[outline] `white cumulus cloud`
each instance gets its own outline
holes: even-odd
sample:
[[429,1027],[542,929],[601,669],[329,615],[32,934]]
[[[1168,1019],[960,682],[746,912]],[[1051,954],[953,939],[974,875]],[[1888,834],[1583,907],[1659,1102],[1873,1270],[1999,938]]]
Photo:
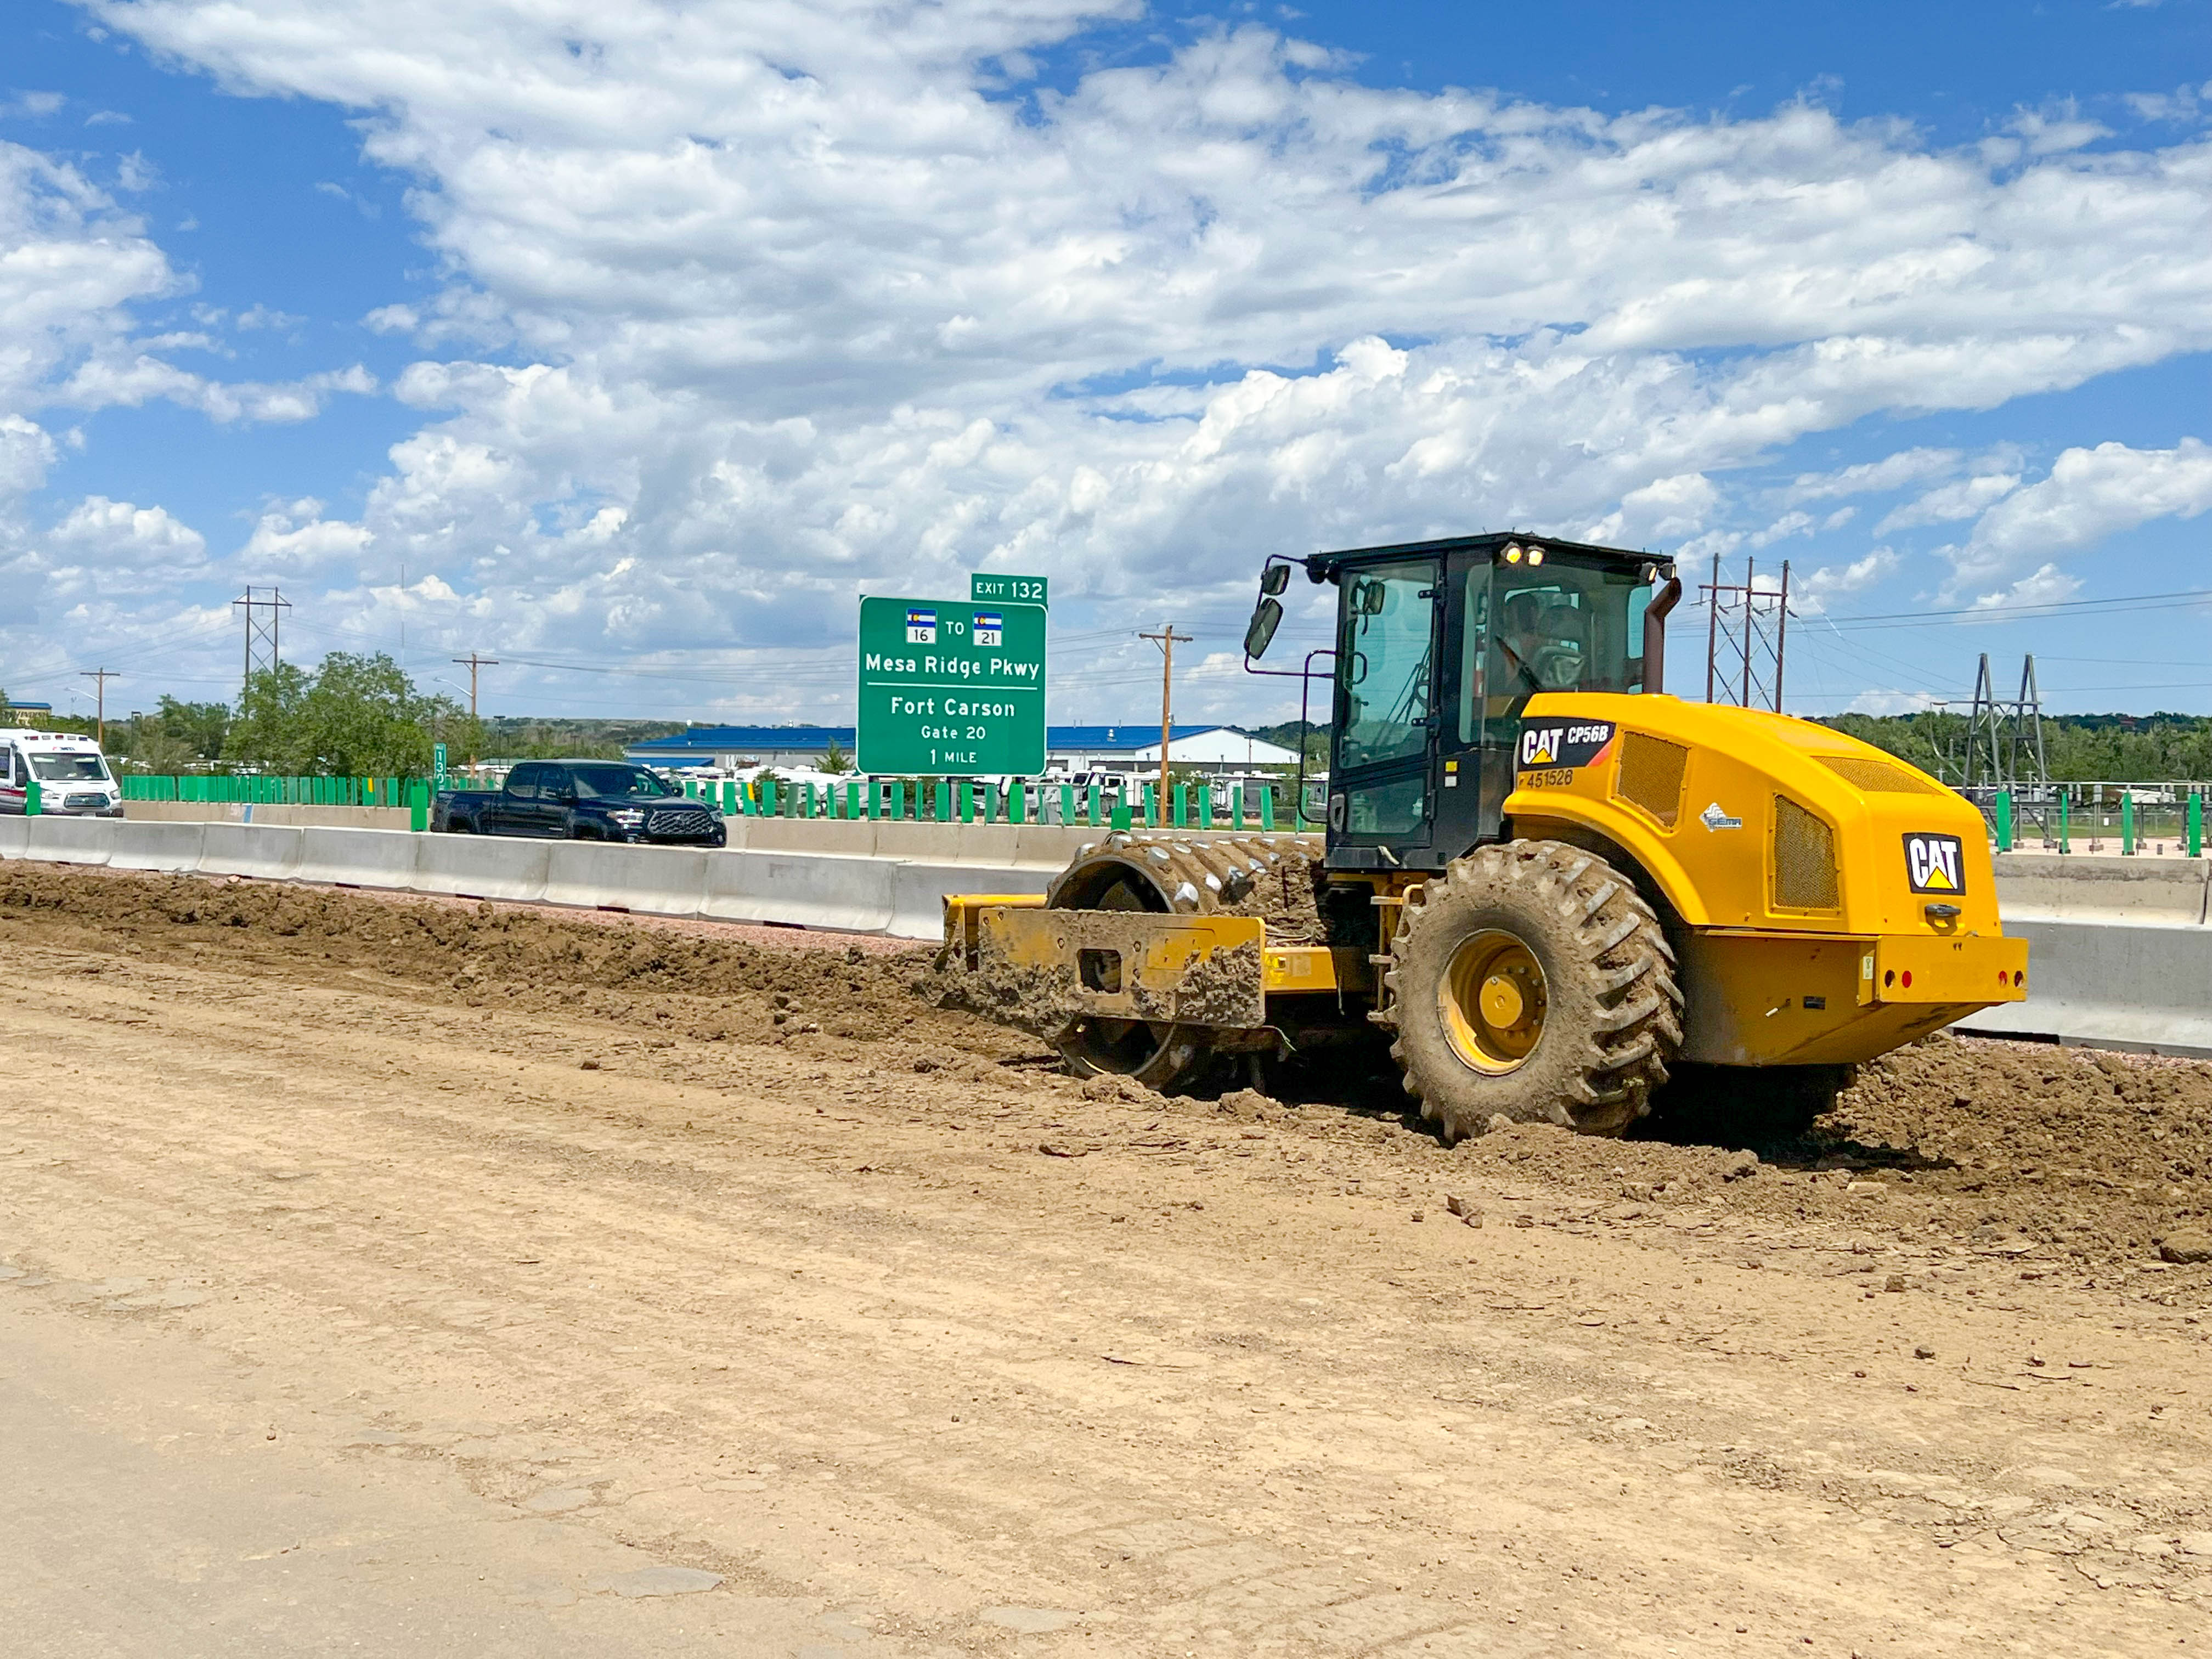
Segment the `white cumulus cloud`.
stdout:
[[2031,562],[2087,546],[2157,518],[2194,518],[2212,506],[2212,446],[2191,437],[2167,450],[2138,449],[2116,442],[2068,449],[2059,455],[2044,478],[2011,493],[1981,514],[1966,544],[1950,552],[1958,586],[1978,585]]
[[[1515,524],[1693,550],[1813,532],[1807,503],[1940,485],[1968,464],[1939,448],[1798,479],[1782,504],[1738,515],[1729,476],[1802,438],[1886,415],[1989,408],[2212,344],[2212,145],[2186,125],[2133,149],[2063,108],[2024,117],[1988,148],[1940,149],[1901,122],[1849,123],[1806,104],[1748,118],[1547,107],[1503,94],[1364,87],[1325,52],[1261,27],[1218,27],[1051,87],[1027,82],[1032,58],[1136,6],[1061,0],[644,0],[617,8],[551,0],[83,0],[100,21],[240,92],[325,100],[359,117],[369,160],[404,174],[444,286],[370,313],[369,326],[410,337],[425,356],[393,387],[423,424],[397,446],[352,530],[365,556],[441,575],[453,644],[611,651],[847,640],[854,591],[948,591],[978,567],[1047,573],[1069,601],[1143,599],[1207,614],[1239,611],[1263,553]],[[149,353],[116,350],[75,380],[88,398],[177,398],[221,418],[304,418],[341,383],[210,391]],[[1975,511],[1990,578],[2018,568],[1994,519],[2034,489]],[[750,713],[796,708],[789,686],[761,692]]]

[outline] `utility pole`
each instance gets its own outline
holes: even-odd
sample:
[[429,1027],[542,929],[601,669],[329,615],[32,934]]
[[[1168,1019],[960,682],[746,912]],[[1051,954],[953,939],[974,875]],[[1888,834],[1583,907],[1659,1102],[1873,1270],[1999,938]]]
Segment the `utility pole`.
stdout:
[[470,713],[472,721],[477,718],[478,672],[481,667],[498,665],[500,659],[483,658],[473,651],[467,658],[450,659],[457,665],[467,666],[471,674],[470,694]]
[[104,695],[106,680],[110,678],[121,678],[119,671],[106,671],[104,667],[92,671],[80,671],[81,677],[95,678],[97,690],[97,717],[98,741],[104,750],[105,738],[104,726]]
[[257,590],[249,585],[244,595],[233,602],[234,610],[243,610],[246,629],[242,695],[256,672],[273,671],[280,663],[281,613],[292,608],[275,586],[262,591],[267,597],[257,598]]
[[1715,556],[1712,580],[1703,586],[1709,610],[1707,702],[1729,702],[1741,707],[1766,707],[1781,713],[1791,565],[1784,562],[1779,588],[1759,589],[1755,583],[1755,565],[1748,559],[1741,584],[1722,582],[1719,557]]
[[1191,642],[1194,636],[1176,634],[1171,623],[1164,623],[1162,631],[1157,634],[1143,634],[1139,635],[1159,645],[1163,652],[1162,745],[1158,805],[1158,814],[1163,823],[1168,819],[1170,801],[1170,768],[1172,724],[1171,713],[1172,647],[1176,641]]

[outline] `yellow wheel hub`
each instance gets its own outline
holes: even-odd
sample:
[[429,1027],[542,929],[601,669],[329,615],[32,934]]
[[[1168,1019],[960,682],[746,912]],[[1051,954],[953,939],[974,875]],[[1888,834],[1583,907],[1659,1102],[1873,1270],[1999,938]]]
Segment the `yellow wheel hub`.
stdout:
[[1439,988],[1439,1012],[1445,1033],[1461,1060],[1476,1071],[1496,1073],[1513,1071],[1531,1054],[1542,1033],[1547,1008],[1546,984],[1540,966],[1522,940],[1504,932],[1486,931],[1472,935],[1456,947]]

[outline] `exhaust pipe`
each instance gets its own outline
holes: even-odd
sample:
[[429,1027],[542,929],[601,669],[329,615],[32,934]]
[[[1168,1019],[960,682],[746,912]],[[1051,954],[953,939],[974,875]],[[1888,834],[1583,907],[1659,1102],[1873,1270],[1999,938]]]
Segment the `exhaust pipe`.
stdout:
[[1649,604],[1644,616],[1645,635],[1644,672],[1643,690],[1644,694],[1658,694],[1664,690],[1665,642],[1665,619],[1681,598],[1682,586],[1678,577],[1670,576],[1656,597]]

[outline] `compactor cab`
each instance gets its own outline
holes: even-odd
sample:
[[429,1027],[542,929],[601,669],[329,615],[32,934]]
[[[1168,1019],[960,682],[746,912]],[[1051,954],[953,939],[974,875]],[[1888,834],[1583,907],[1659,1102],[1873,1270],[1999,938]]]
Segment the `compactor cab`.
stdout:
[[[1497,1115],[1616,1134],[1643,1115],[1678,1062],[1759,1069],[1771,1079],[1831,1088],[1849,1067],[1987,1006],[2026,996],[2026,944],[2002,937],[1987,842],[1977,809],[1931,777],[1825,726],[1762,711],[1684,702],[1663,693],[1664,623],[1681,590],[1663,556],[1516,535],[1490,534],[1268,561],[1246,642],[1248,668],[1330,685],[1329,767],[1322,836],[1120,831],[1084,848],[1042,900],[948,898],[945,964],[965,975],[969,1000],[1041,1031],[1079,1073],[1119,1073],[1162,1090],[1194,1085],[1230,1057],[1320,1052],[1380,1026],[1407,1090],[1449,1139]],[[1264,668],[1295,564],[1336,590],[1334,644],[1294,669]]]
[[[1319,556],[1305,562],[1310,579],[1339,588],[1326,840],[1331,870],[1438,870],[1482,842],[1497,840],[1522,755],[1522,716],[1532,696],[1583,692],[1634,694],[1658,687],[1664,617],[1680,591],[1662,556],[1501,534]],[[1527,757],[1549,763],[1588,744],[1587,733],[1531,732]]]

